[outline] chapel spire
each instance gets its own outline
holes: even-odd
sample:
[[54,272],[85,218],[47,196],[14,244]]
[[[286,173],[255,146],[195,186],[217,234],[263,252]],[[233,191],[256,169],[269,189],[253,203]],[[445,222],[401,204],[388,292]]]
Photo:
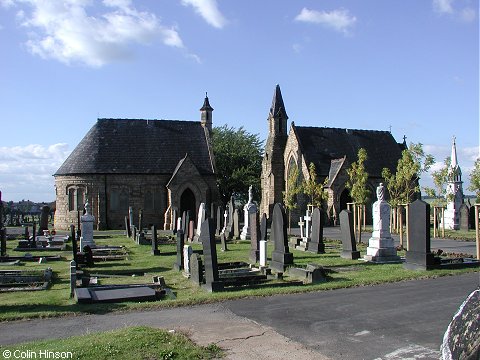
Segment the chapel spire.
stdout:
[[272,104],[270,108],[268,119],[270,124],[269,131],[271,135],[278,136],[287,136],[287,124],[288,116],[286,112],[284,103],[279,84],[277,84],[275,88],[274,95],[272,100]]
[[210,106],[208,97],[208,93],[206,92],[204,101],[203,105],[200,110],[201,112],[201,122],[202,126],[208,128],[211,132],[212,130],[212,113],[214,109]]

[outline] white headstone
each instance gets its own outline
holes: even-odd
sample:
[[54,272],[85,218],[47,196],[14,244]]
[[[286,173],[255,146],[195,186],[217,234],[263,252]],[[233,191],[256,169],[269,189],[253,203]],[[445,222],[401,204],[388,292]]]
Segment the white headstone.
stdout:
[[267,260],[267,241],[263,240],[260,240],[259,244],[260,256],[259,262],[260,266],[266,266]]
[[190,275],[190,257],[193,252],[192,247],[191,245],[184,245],[183,251],[184,267],[184,273],[188,275]]
[[310,234],[309,235],[310,222],[312,218],[311,219],[311,215],[310,210],[307,209],[306,214],[304,217],[306,227],[305,228],[305,238],[308,238]]
[[302,217],[300,217],[300,222],[299,220],[298,224],[300,227],[300,237],[303,238],[304,238],[304,227],[305,223],[302,221]]
[[176,229],[178,230],[182,229],[182,219],[183,218],[179,217],[177,219],[177,225]]
[[384,199],[384,194],[385,190],[382,182],[377,188],[377,200],[373,205],[373,229],[372,236],[369,240],[369,245],[367,249],[367,253],[364,258],[368,261],[377,262],[396,262],[400,260],[400,258],[397,254],[393,239],[389,230],[390,222],[390,206]]
[[201,226],[202,224],[205,220],[206,215],[205,210],[205,203],[202,202],[199,207],[197,220],[197,224],[196,235],[199,237],[201,234]]
[[253,202],[253,189],[251,185],[250,184],[249,191],[249,199],[247,204],[245,204],[244,209],[244,225],[242,229],[242,231],[240,235],[240,239],[245,240],[249,237],[250,233],[249,228],[249,214],[257,212],[257,208],[255,204]]
[[81,230],[80,247],[82,251],[84,247],[88,245],[91,248],[95,248],[96,245],[93,239],[93,225],[95,220],[94,216],[90,214],[90,206],[88,202],[85,204],[85,214],[80,218],[81,224]]

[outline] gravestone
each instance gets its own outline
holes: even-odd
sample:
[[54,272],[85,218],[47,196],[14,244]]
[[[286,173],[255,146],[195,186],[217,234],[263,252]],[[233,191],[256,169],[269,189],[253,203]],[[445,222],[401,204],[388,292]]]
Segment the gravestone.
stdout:
[[203,281],[203,265],[202,261],[200,257],[197,253],[192,253],[189,260],[190,266],[190,280],[199,286],[202,285]]
[[199,207],[197,219],[197,226],[194,237],[193,238],[195,242],[198,242],[198,240],[201,234],[201,225],[205,219],[206,215],[205,207],[205,203],[202,202]]
[[125,216],[124,222],[125,220],[125,226],[126,236],[130,238],[131,236],[131,230],[128,218],[128,216]]
[[6,236],[6,228],[0,228],[0,256],[5,257],[7,256]]
[[76,263],[78,262],[77,258],[78,248],[77,240],[75,234],[75,227],[74,225],[70,225],[72,241],[72,247],[73,259]]
[[312,228],[310,241],[307,244],[307,251],[319,254],[320,253],[325,253],[325,246],[323,240],[323,234],[324,220],[323,211],[318,208],[314,208],[312,215]]
[[90,214],[90,205],[87,200],[85,207],[85,214],[81,216],[81,233],[82,235],[80,241],[80,246],[82,249],[86,246],[88,246],[95,249],[96,245],[93,239],[93,226],[95,218]]
[[287,225],[285,212],[281,204],[277,203],[274,207],[272,218],[271,233],[271,237],[270,237],[274,244],[274,250],[272,253],[272,260],[270,264],[270,267],[280,273],[283,273],[288,265],[293,265],[293,254],[289,252],[287,232]]
[[397,254],[396,248],[394,244],[394,240],[390,233],[390,206],[384,199],[385,188],[381,182],[376,191],[378,200],[372,205],[373,221],[373,230],[371,238],[369,240],[369,245],[367,248],[367,252],[364,258],[367,261],[378,263],[396,262],[400,262],[400,258]]
[[238,240],[240,237],[240,232],[239,227],[240,229],[239,222],[239,213],[238,209],[234,209],[233,216],[233,239]]
[[184,211],[183,210],[181,223],[182,225],[181,230],[182,230],[185,235],[187,230],[186,223],[187,217],[187,213],[188,212]]
[[156,256],[160,255],[160,251],[158,249],[158,243],[157,232],[157,228],[154,224],[152,227],[152,236],[151,243],[152,247],[151,251],[152,255]]
[[31,248],[35,248],[36,246],[36,224],[34,220],[32,228],[32,240],[30,246]]
[[221,251],[228,251],[227,243],[225,233],[222,232],[220,236],[221,244]]
[[265,240],[260,240],[259,245],[259,262],[260,266],[266,266],[267,260],[267,241]]
[[48,221],[50,209],[48,206],[43,206],[41,212],[39,226],[38,233],[42,235],[44,230],[48,230]]
[[464,231],[468,231],[469,229],[469,209],[467,205],[466,204],[462,204],[459,209],[459,215],[460,217],[459,222],[460,230]]
[[267,218],[265,213],[263,213],[262,216],[260,223],[260,241],[267,241]]
[[206,219],[202,225],[202,233],[200,239],[203,245],[203,249],[205,273],[205,288],[211,292],[221,290],[223,289],[223,282],[219,281],[219,276],[217,258],[215,239],[214,232],[214,225],[212,219]]
[[182,228],[183,230],[182,223],[182,217],[178,217],[176,221],[177,221],[176,226],[176,231],[182,230],[183,232]]
[[235,208],[234,202],[235,202],[234,198],[232,195],[228,204],[228,221],[225,232],[227,240],[228,239],[232,239],[233,235],[233,216]]
[[72,298],[75,296],[76,282],[76,264],[75,260],[72,260],[70,263],[70,298]]
[[219,206],[217,207],[216,224],[216,236],[219,236],[222,231],[223,227],[223,210],[221,206]]
[[137,234],[137,229],[134,225],[132,228],[132,237],[134,241],[134,242],[138,243]]
[[404,267],[408,269],[419,270],[427,270],[433,268],[437,262],[430,248],[431,239],[430,236],[430,205],[422,200],[417,200],[409,205],[408,222],[408,230],[409,246],[406,253]]
[[259,246],[260,238],[260,227],[259,220],[258,216],[259,216],[257,212],[249,214],[250,234],[251,245],[249,258],[250,262],[254,264],[258,262],[260,257],[260,250]]
[[178,230],[176,236],[176,252],[177,258],[176,256],[176,261],[173,266],[174,270],[181,271],[184,267],[184,252],[183,254],[184,248],[184,234],[182,230]]
[[307,209],[306,211],[306,215],[304,216],[305,226],[305,238],[307,238],[307,240],[310,236],[310,231],[311,221],[312,219],[310,210]]
[[190,245],[184,245],[183,250],[183,263],[184,275],[188,277],[191,275],[190,257],[193,252],[192,246]]
[[473,291],[461,305],[451,321],[444,335],[442,344],[440,348],[441,355],[440,359],[444,360],[469,359],[480,359],[480,307],[480,288]]
[[360,258],[360,252],[356,250],[356,245],[353,226],[353,215],[351,211],[347,210],[342,210],[340,214],[340,226],[341,230],[342,242],[343,249],[341,255],[342,258],[350,259],[354,260]]
[[192,242],[194,237],[195,228],[195,224],[193,219],[191,219],[189,223],[188,232],[188,241]]
[[[134,226],[133,217],[133,207],[131,206],[129,206],[128,211],[129,221],[129,225],[131,229]],[[132,237],[133,235],[133,231],[131,230],[130,233]]]
[[177,224],[177,210],[175,209],[173,209],[172,213],[171,224],[171,228],[173,232],[173,234],[177,234],[176,233],[178,229]]
[[138,228],[140,233],[144,232],[143,231],[143,211],[141,208],[139,211],[139,223]]
[[28,225],[25,225],[24,238],[25,240],[29,241],[30,237],[29,232]]
[[249,222],[250,218],[249,219],[249,214],[258,212],[257,211],[257,207],[253,202],[253,189],[252,185],[250,185],[249,190],[249,197],[248,202],[244,207],[244,225],[240,237],[242,240],[246,240],[250,235],[250,226]]

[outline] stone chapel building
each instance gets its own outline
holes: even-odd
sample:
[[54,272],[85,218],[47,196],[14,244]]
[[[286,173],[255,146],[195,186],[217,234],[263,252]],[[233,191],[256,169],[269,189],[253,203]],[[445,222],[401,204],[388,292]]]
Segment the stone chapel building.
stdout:
[[125,227],[124,217],[128,215],[129,207],[133,208],[134,220],[137,225],[139,212],[143,211],[143,225],[169,229],[173,222],[173,211],[180,215],[184,210],[191,210],[194,217],[201,202],[208,205],[219,203],[219,196],[216,184],[215,163],[211,145],[212,113],[214,109],[210,106],[208,97],[205,97],[200,121],[119,119],[99,119],[64,162],[54,175],[56,192],[55,228],[66,229],[72,224],[77,224],[77,216],[82,214],[86,199],[90,203],[97,229],[117,229]]
[[[346,171],[352,163],[356,161],[359,148],[367,149],[368,159],[365,164],[369,176],[367,186],[370,190],[372,199],[366,207],[366,220],[371,222],[371,205],[374,200],[375,189],[383,180],[381,173],[383,168],[388,168],[394,173],[401,155],[402,150],[406,149],[406,143],[397,143],[389,131],[364,130],[321,127],[311,127],[297,126],[293,121],[287,134],[287,122],[288,118],[279,85],[276,85],[271,107],[268,115],[269,131],[262,166],[261,184],[262,190],[262,196],[260,211],[268,216],[272,214],[274,204],[278,202],[283,203],[283,194],[289,174],[295,167],[299,169],[300,177],[300,182],[309,177],[308,167],[311,162],[315,165],[318,178],[317,181],[321,183],[328,177],[327,190],[329,197],[326,212],[330,220],[338,218],[340,211],[347,208],[347,203],[352,201],[346,183],[348,176]],[[297,198],[298,209],[292,213],[292,223],[296,223],[295,219],[305,214],[308,201],[305,195],[300,194]]]

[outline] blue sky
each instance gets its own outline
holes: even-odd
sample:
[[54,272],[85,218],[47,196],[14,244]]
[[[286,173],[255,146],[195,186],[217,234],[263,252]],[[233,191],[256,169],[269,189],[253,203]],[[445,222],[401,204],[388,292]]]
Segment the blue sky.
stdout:
[[[112,0],[96,1],[0,0],[0,110],[2,139],[0,146],[0,188],[3,200],[51,201],[55,199],[53,174],[98,118],[132,118],[197,120],[206,90],[214,108],[213,125],[241,126],[265,139],[267,135],[267,116],[275,85],[280,84],[288,116],[298,125],[383,130],[391,130],[397,141],[418,142],[441,163],[450,153],[452,137],[456,136],[458,156],[466,189],[473,162],[479,154],[479,28],[477,0],[350,0],[340,1],[241,0],[168,0],[160,1]],[[424,175],[421,185],[431,185],[430,176]]]

